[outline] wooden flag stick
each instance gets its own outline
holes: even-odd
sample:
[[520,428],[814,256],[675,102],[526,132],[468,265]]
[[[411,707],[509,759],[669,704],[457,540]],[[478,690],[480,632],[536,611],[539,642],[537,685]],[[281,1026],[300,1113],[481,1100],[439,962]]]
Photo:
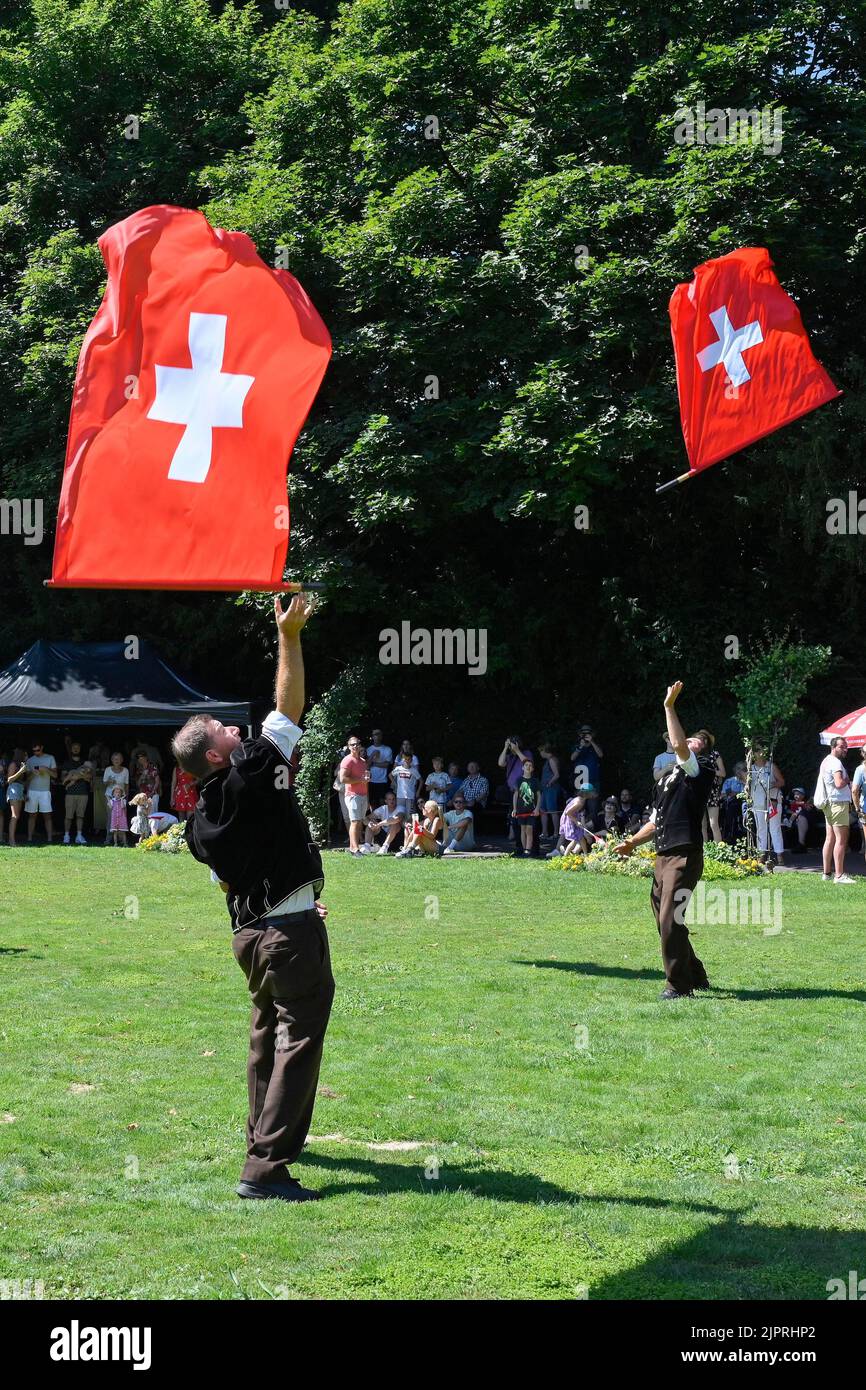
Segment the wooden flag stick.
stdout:
[[670,489],[675,487],[696,474],[690,470],[656,488],[656,496]]

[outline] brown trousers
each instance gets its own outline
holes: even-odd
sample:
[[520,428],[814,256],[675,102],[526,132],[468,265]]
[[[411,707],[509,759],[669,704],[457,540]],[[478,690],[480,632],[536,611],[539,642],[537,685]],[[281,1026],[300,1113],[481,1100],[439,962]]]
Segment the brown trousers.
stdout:
[[241,929],[233,938],[233,952],[247,979],[253,1002],[248,1063],[249,1116],[247,1123],[247,1158],[242,1173],[242,1181],[279,1180],[303,1150],[314,1106],[324,1039],[334,993],[327,933],[320,914],[314,909]]
[[681,853],[656,855],[651,902],[661,941],[661,949],[667,985],[681,994],[691,994],[695,987],[707,987],[707,976],[703,965],[694,952],[684,918],[692,892],[700,879],[703,869],[703,846]]

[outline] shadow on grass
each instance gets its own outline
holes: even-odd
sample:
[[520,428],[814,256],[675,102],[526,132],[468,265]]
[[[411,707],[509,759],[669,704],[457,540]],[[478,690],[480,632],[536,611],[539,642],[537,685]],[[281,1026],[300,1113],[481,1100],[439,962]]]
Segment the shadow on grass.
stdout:
[[[429,1149],[419,1149],[417,1164],[401,1164],[360,1157],[323,1154],[314,1150],[305,1150],[305,1158],[312,1164],[333,1173],[335,1178],[345,1174],[347,1181],[333,1182],[317,1189],[324,1195],[337,1195],[349,1192],[370,1195],[383,1195],[407,1191],[433,1194],[462,1191],[478,1198],[535,1205],[546,1203],[615,1203],[620,1205],[659,1208],[675,1207],[714,1216],[728,1216],[731,1209],[701,1202],[690,1203],[672,1202],[662,1198],[600,1195],[588,1195],[564,1189],[533,1174],[491,1169],[481,1165],[457,1165],[441,1163],[439,1180],[425,1178],[424,1169],[437,1149],[433,1144]],[[352,1174],[360,1175],[362,1181],[352,1180]]]
[[[655,1197],[569,1191],[529,1173],[490,1170],[482,1167],[442,1165],[440,1181],[426,1179],[421,1165],[399,1164],[354,1156],[338,1157],[308,1150],[307,1161],[333,1175],[333,1180],[318,1188],[324,1197],[358,1193],[382,1196],[404,1192],[438,1194],[465,1192],[477,1198],[534,1205],[554,1203],[585,1207],[602,1205],[707,1217],[707,1225],[699,1233],[663,1249],[637,1265],[589,1283],[590,1300],[706,1299],[827,1300],[827,1280],[842,1279],[847,1289],[850,1271],[866,1269],[866,1231],[843,1231],[793,1225],[770,1227],[748,1222],[748,1206],[736,1211],[707,1202]],[[598,1248],[588,1235],[587,1244]]]
[[34,959],[43,959],[42,955],[32,952],[30,948],[22,947],[17,947],[0,946],[0,956],[15,956],[26,955],[30,956]]
[[830,1279],[842,1279],[847,1290],[850,1270],[863,1270],[866,1257],[866,1231],[842,1231],[792,1225],[772,1227],[740,1221],[737,1214],[729,1213],[723,1221],[712,1223],[698,1234],[677,1245],[669,1246],[631,1269],[620,1271],[589,1285],[589,1299],[606,1300],[698,1299],[703,1300],[827,1300],[827,1284]]
[[[866,991],[811,988],[807,987],[751,990],[715,987],[708,992],[701,992],[701,998],[733,998],[747,1001],[836,998],[866,1003]],[[577,962],[516,959],[512,963],[531,967],[566,971],[592,977],[605,977],[632,980],[650,980],[663,987],[664,979],[661,969],[633,969],[617,966],[606,966],[591,962]]]

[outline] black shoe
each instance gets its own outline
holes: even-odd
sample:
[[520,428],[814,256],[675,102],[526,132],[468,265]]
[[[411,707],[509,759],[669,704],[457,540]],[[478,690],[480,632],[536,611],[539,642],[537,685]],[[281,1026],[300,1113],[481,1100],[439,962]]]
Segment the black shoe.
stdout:
[[685,993],[681,993],[669,987],[660,994],[659,998],[665,1001],[669,1001],[688,997],[692,997],[692,992]]
[[297,1179],[290,1177],[270,1182],[257,1182],[242,1180],[236,1190],[238,1196],[247,1199],[266,1200],[273,1199],[292,1202],[301,1202],[321,1199],[321,1193],[304,1188]]

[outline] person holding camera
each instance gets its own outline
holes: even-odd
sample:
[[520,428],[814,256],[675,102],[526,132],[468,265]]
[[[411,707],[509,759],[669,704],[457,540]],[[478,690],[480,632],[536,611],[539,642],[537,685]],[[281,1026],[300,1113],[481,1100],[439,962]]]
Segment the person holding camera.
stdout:
[[576,790],[581,786],[587,788],[587,799],[586,806],[588,821],[594,817],[601,786],[600,769],[603,752],[596,739],[593,727],[587,723],[580,727],[577,743],[570,754],[573,767],[573,780]]
[[506,771],[506,783],[510,794],[508,806],[508,838],[512,841],[517,840],[517,829],[512,810],[513,797],[523,775],[523,764],[527,761],[534,761],[532,750],[523,747],[523,741],[520,735],[513,735],[506,739],[497,761],[499,767]]

